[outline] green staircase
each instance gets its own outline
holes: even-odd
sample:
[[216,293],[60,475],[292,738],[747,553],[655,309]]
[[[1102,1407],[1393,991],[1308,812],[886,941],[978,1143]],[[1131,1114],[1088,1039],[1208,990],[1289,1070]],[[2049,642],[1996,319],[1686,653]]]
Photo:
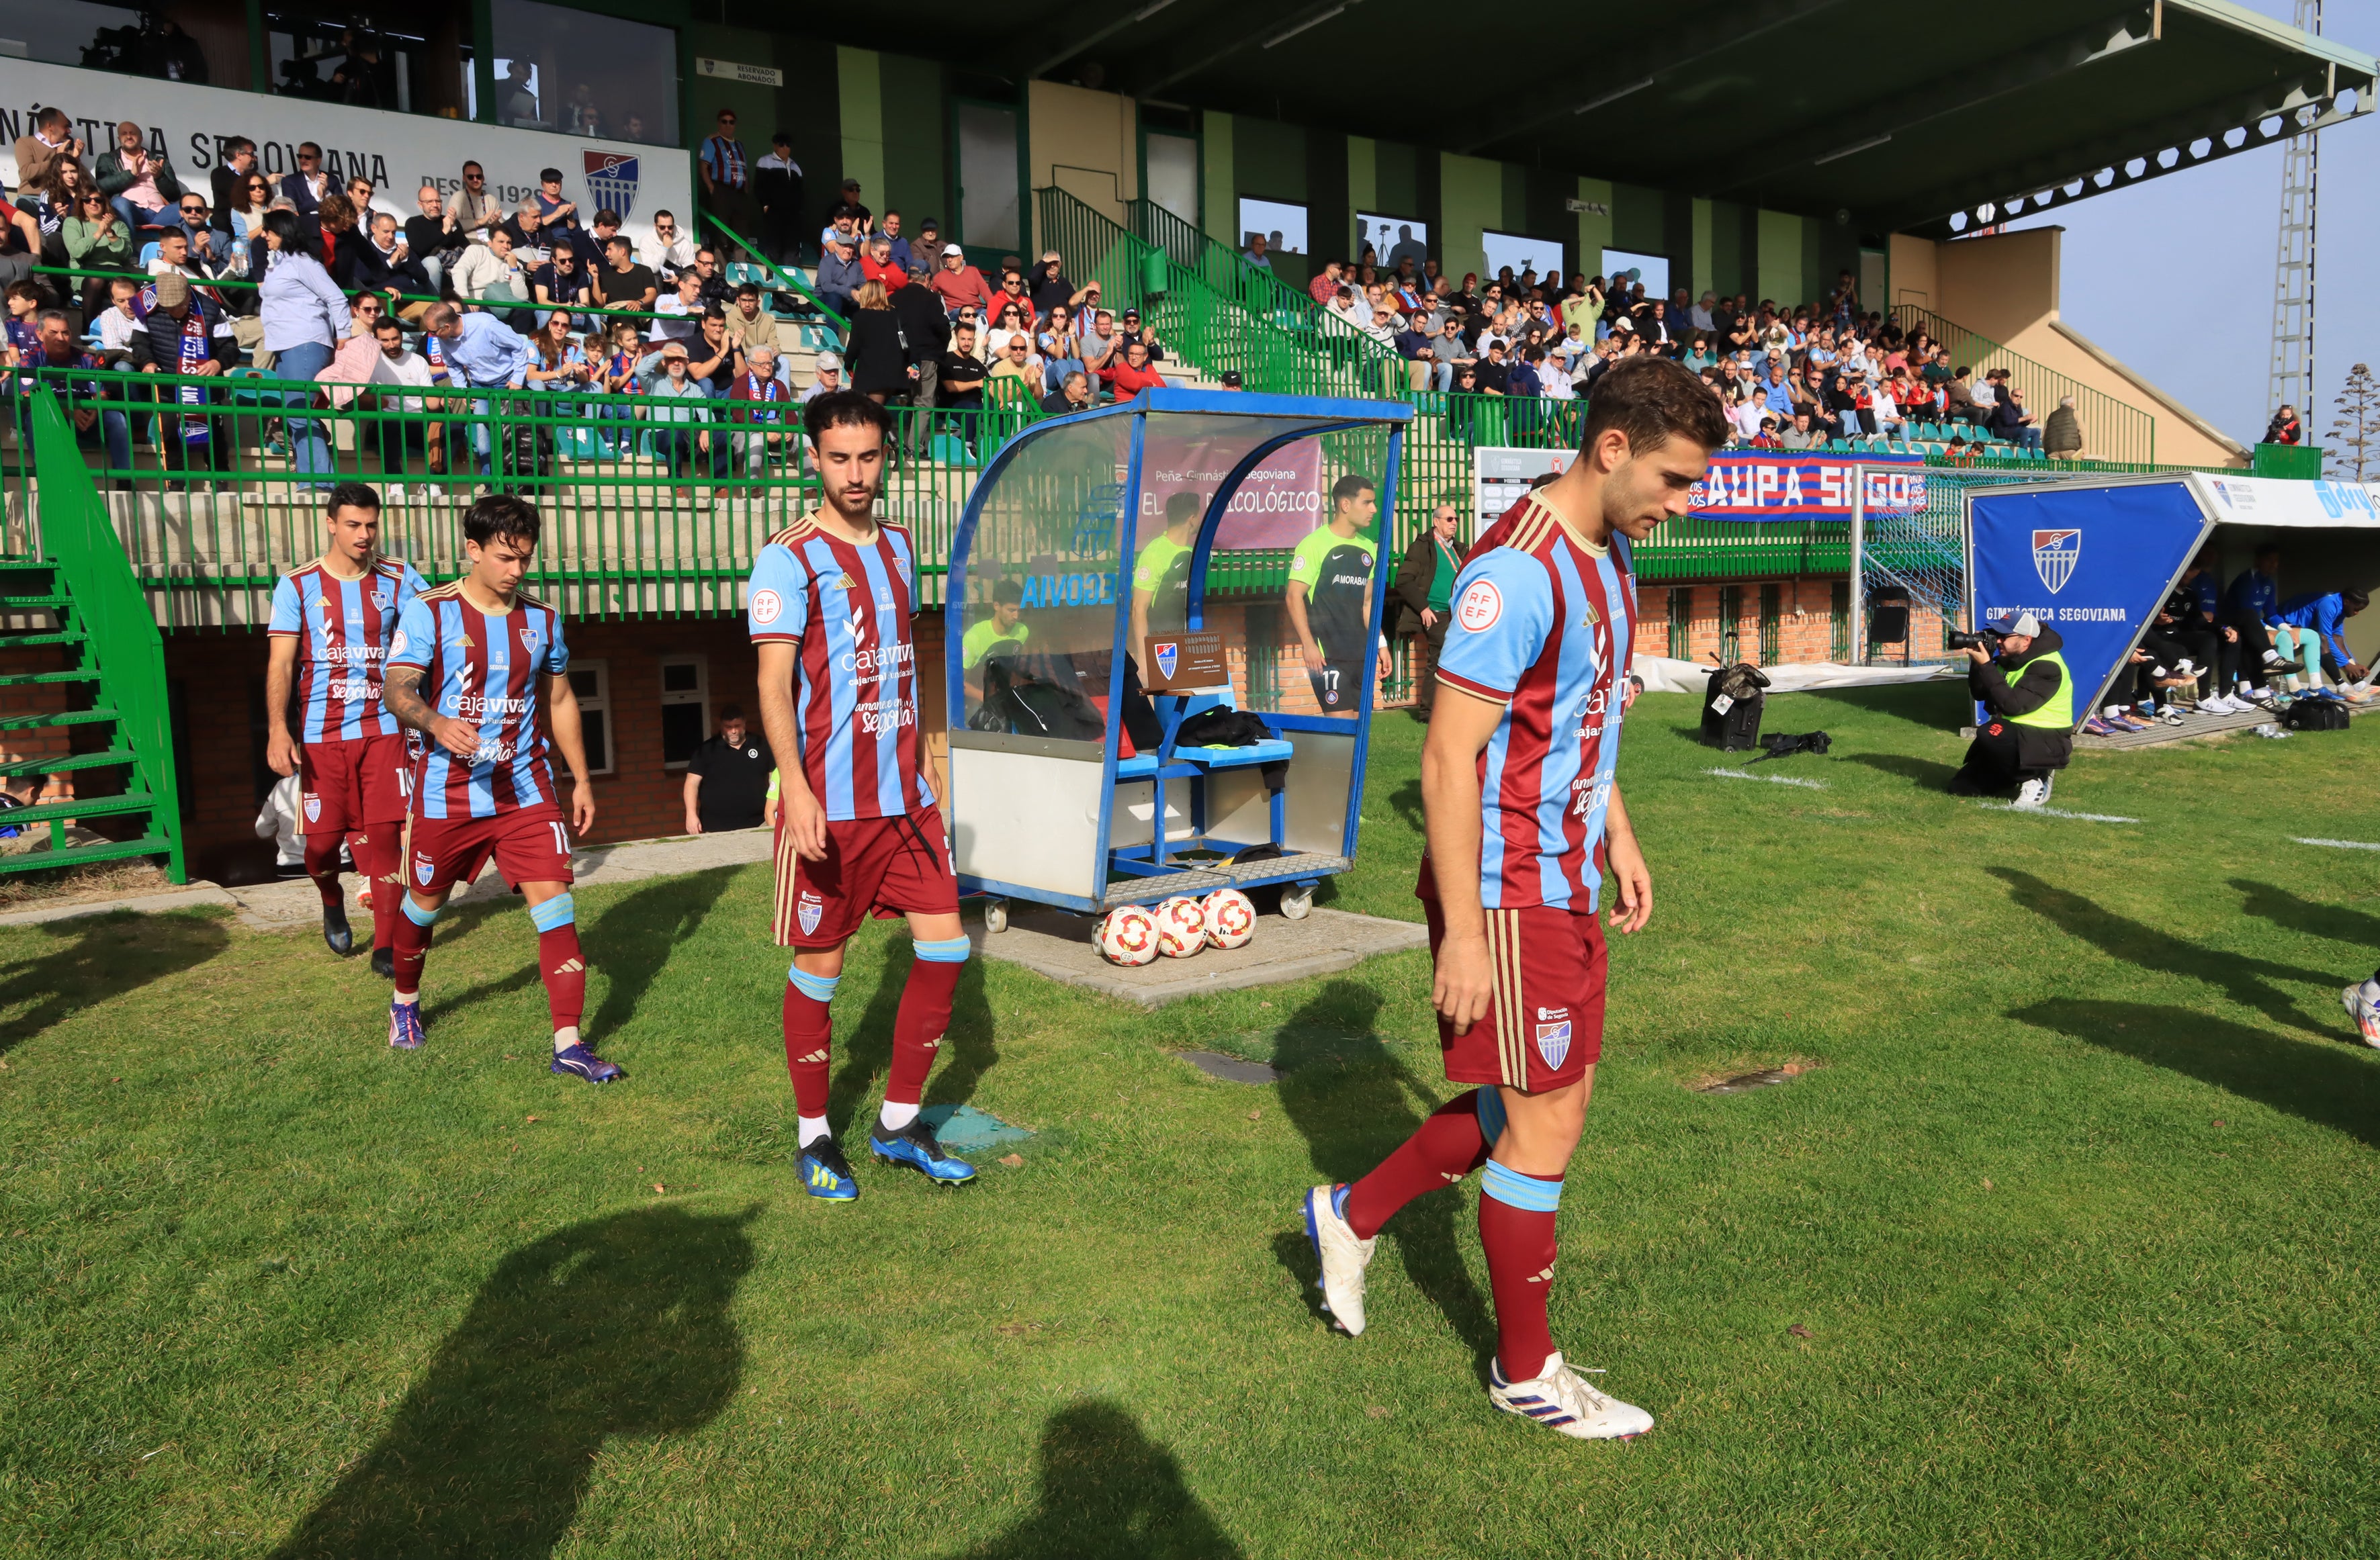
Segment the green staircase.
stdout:
[[[121,549],[96,487],[54,394],[40,392],[32,397],[32,452],[38,475],[39,557],[0,558],[0,651],[56,647],[69,665],[53,670],[0,672],[0,687],[64,690],[65,708],[0,716],[0,734],[60,729],[74,734],[80,750],[0,763],[0,776],[63,774],[121,779],[117,790],[8,810],[0,824],[49,828],[51,849],[0,855],[0,872],[22,872],[143,856],[162,856],[172,881],[187,881],[161,635],[143,591]],[[111,839],[71,846],[65,831],[68,821],[108,820]],[[51,620],[36,627],[9,628],[6,623],[30,618]]]

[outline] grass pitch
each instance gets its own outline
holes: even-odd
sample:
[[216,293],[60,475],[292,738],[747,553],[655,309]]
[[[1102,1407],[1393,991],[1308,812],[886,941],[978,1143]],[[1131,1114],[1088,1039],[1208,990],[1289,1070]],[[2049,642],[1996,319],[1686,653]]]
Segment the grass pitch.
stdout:
[[[1622,779],[1657,878],[1653,927],[1616,948],[1606,1059],[1563,1211],[1554,1336],[1660,1426],[1633,1445],[1579,1445],[1488,1409],[1480,1381],[1494,1338],[1469,1187],[1416,1202],[1385,1232],[1362,1340],[1326,1330],[1294,1203],[1304,1186],[1362,1172],[1451,1091],[1437,1070],[1423,956],[1143,1014],[1001,964],[971,964],[929,1102],[969,1102],[1038,1134],[969,1188],[940,1191],[855,1155],[865,1196],[838,1208],[799,1195],[762,867],[581,892],[593,1035],[630,1079],[602,1091],[548,1075],[531,930],[517,905],[449,914],[431,957],[426,1052],[384,1047],[384,986],[302,937],[254,935],[206,912],[0,933],[0,1554],[533,1556],[2343,1555],[2373,1552],[2380,1057],[2353,1046],[2336,990],[2380,959],[2374,854],[2291,844],[2291,834],[2361,840],[2380,729],[2082,757],[2055,802],[2138,825],[2022,816],[1946,797],[1958,695],[1932,689],[1776,699],[1771,730],[1829,729],[1833,756],[1760,766],[1824,789],[1711,776],[1685,697],[1650,695],[1631,718]],[[1336,888],[1341,907],[1413,918],[1419,728],[1389,717],[1374,745],[1361,868]],[[877,924],[843,981],[834,1114],[856,1152],[880,1086],[905,937]],[[1198,1046],[1276,1062],[1277,1087],[1214,1082],[1171,1054]],[[1706,1095],[1690,1082],[1798,1060],[1786,1085]]]

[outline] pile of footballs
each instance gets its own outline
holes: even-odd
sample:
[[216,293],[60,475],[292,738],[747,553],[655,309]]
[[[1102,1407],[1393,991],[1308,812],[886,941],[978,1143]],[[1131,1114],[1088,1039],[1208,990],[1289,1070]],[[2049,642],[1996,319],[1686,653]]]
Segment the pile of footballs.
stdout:
[[1104,959],[1125,968],[1148,964],[1160,957],[1188,958],[1208,946],[1234,949],[1251,941],[1257,915],[1247,895],[1235,889],[1221,889],[1197,899],[1184,894],[1168,898],[1151,909],[1135,905],[1123,906],[1108,913],[1098,925],[1097,944]]

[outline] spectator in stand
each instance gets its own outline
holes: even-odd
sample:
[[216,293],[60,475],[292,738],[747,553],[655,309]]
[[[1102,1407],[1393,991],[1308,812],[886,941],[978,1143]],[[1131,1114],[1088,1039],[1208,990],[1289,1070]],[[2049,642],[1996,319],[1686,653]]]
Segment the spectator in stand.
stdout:
[[941,268],[933,274],[931,286],[943,304],[947,316],[955,322],[962,308],[970,307],[988,311],[991,305],[992,292],[979,270],[966,262],[963,249],[957,244],[948,244],[941,251]]
[[863,280],[851,299],[854,307],[842,355],[849,368],[850,386],[881,405],[896,393],[908,390],[916,375],[903,343],[901,327],[882,281]]
[[1009,333],[1002,351],[991,359],[990,381],[1014,380],[1018,384],[1013,389],[1002,388],[1017,401],[1038,404],[1042,395],[1044,380],[1028,334],[1023,332]]
[[111,369],[131,369],[131,348],[135,333],[143,328],[144,320],[136,311],[140,288],[138,281],[118,275],[106,281],[105,289],[108,299],[107,307],[96,312],[91,327],[101,341],[101,357]]
[[331,275],[344,287],[353,287],[352,274],[356,260],[358,214],[345,194],[334,191],[322,198],[316,214],[324,263]]
[[1060,391],[1068,375],[1087,372],[1079,338],[1073,328],[1072,314],[1068,305],[1062,302],[1053,305],[1049,311],[1045,329],[1038,333],[1036,344],[1044,367],[1045,381],[1043,387],[1044,394]]
[[540,170],[539,189],[533,197],[544,227],[558,236],[565,233],[576,233],[583,227],[577,204],[568,199],[563,188],[564,173],[558,168],[548,167]]
[[599,297],[605,308],[652,311],[657,293],[657,280],[652,270],[635,261],[633,245],[625,236],[615,234],[605,241],[608,269],[597,275]]
[[2038,453],[2043,447],[2043,432],[2035,424],[2035,417],[2023,408],[2022,392],[2003,381],[1990,428],[1998,437],[2027,451]]
[[726,398],[740,405],[728,414],[731,421],[751,429],[734,435],[733,458],[748,475],[759,476],[781,465],[789,450],[786,411],[793,400],[791,384],[778,375],[774,347],[754,341],[743,353],[743,367],[733,375]]
[[657,342],[673,340],[690,345],[698,333],[699,321],[707,308],[700,299],[700,282],[698,275],[690,270],[680,274],[673,293],[661,298],[653,310],[659,317],[653,321],[652,333]]
[[212,280],[214,273],[206,269],[191,255],[188,238],[178,228],[163,233],[154,242],[155,252],[147,268],[152,276],[177,275],[187,279]]
[[1059,386],[1043,398],[1040,404],[1042,412],[1049,415],[1062,415],[1089,409],[1096,405],[1096,398],[1092,391],[1088,375],[1079,368],[1065,372]]
[[502,104],[501,122],[517,127],[536,129],[551,127],[540,108],[538,96],[530,85],[532,68],[528,61],[516,57],[508,62],[504,78],[498,87],[498,100]]
[[[914,236],[907,237],[905,242],[913,260],[907,267],[914,282],[929,286],[932,273],[939,270],[944,245],[940,234],[938,218],[928,216],[922,220]],[[900,214],[888,212],[888,222]]]
[[533,269],[546,263],[551,257],[552,236],[544,232],[542,219],[537,201],[532,198],[519,202],[513,215],[495,229],[512,236],[515,252],[523,264]]
[[1408,361],[1411,388],[1416,391],[1444,392],[1451,387],[1452,381],[1452,364],[1438,361],[1436,343],[1440,339],[1427,333],[1426,318],[1416,315],[1407,320],[1403,330],[1394,337],[1395,349]]
[[917,263],[917,253],[902,234],[903,216],[898,210],[888,209],[880,222],[879,231],[889,242],[892,260],[914,282],[922,280]]
[[996,319],[984,334],[987,360],[995,366],[1006,357],[1007,345],[1012,337],[1025,336],[1029,342],[1033,333],[1027,313],[1030,305],[1011,299],[1002,294],[995,296],[998,303]]
[[359,230],[369,230],[369,215],[372,210],[377,187],[370,179],[355,175],[347,180],[343,190],[357,215]]
[[270,180],[261,174],[251,173],[231,187],[227,204],[219,204],[214,214],[218,229],[230,235],[232,252],[241,260],[243,271],[252,273],[261,269],[253,258],[262,244],[257,234],[273,197]]
[[2044,429],[2042,447],[2048,458],[2063,460],[2085,460],[2083,433],[2075,409],[2076,403],[2073,394],[2060,396],[2057,408],[2050,413]]
[[[919,408],[932,407],[939,399],[939,366],[949,342],[950,327],[935,295],[913,277],[909,284],[892,292],[889,298],[907,345],[909,361],[915,372],[910,393],[910,405]],[[920,439],[928,429],[928,419],[918,418],[911,432]]]
[[1087,289],[1077,287],[1062,272],[1062,258],[1058,250],[1046,250],[1025,280],[1026,292],[1038,318],[1046,319],[1054,308],[1064,306],[1071,310],[1085,301]]
[[446,212],[443,198],[434,185],[424,184],[416,194],[419,214],[405,221],[404,240],[407,256],[421,271],[430,284],[427,290],[435,295],[442,287],[448,265],[467,247],[455,229],[453,217]]
[[1506,360],[1506,344],[1500,338],[1490,336],[1484,357],[1474,365],[1478,393],[1501,396],[1511,393],[1510,385],[1511,369]]
[[852,318],[856,292],[868,279],[855,254],[855,245],[847,235],[838,235],[835,242],[829,244],[815,272],[814,289],[826,308],[848,320]]
[[183,189],[167,157],[149,151],[140,125],[127,119],[116,126],[116,146],[98,157],[93,171],[98,188],[110,198],[113,208],[130,231],[176,225],[175,211]]
[[796,400],[796,405],[804,405],[821,395],[835,393],[845,388],[842,381],[842,365],[840,356],[831,351],[815,355],[813,383],[800,393]]
[[696,261],[697,247],[693,240],[678,229],[673,213],[665,210],[655,212],[653,220],[656,251],[653,268],[664,285],[670,284],[679,272],[692,267]]
[[907,273],[893,260],[891,241],[880,234],[868,238],[866,254],[861,260],[863,279],[880,282],[889,294],[907,284]]
[[[661,374],[649,390],[654,405],[651,420],[660,425],[655,443],[670,477],[680,479],[692,475],[698,457],[707,464],[713,479],[725,475],[727,451],[714,446],[707,427],[710,413],[698,403],[707,398],[704,386],[691,376],[687,349],[681,341],[665,342],[658,355]],[[690,486],[676,490],[680,502],[694,502],[695,490]]]
[[[436,288],[424,270],[410,257],[404,240],[398,236],[396,219],[387,212],[373,212],[370,232],[355,247],[355,263],[349,273],[353,286],[383,294],[390,299],[390,311],[409,321],[417,320],[430,302],[435,301]],[[408,295],[418,301],[404,301]]]
[[1128,308],[1124,312],[1120,329],[1127,343],[1136,341],[1146,349],[1148,359],[1152,366],[1161,366],[1166,360],[1166,354],[1155,326],[1144,323],[1138,310]]
[[232,137],[222,143],[223,157],[209,172],[210,201],[217,229],[237,237],[227,216],[236,200],[244,192],[249,179],[257,175],[258,162],[255,142],[247,137]]
[[30,187],[40,184],[60,162],[79,164],[85,153],[84,144],[72,134],[72,121],[64,111],[54,106],[40,110],[29,133],[17,138],[14,147],[19,187]]
[[2293,405],[2283,404],[2269,423],[2262,442],[2293,446],[2301,443],[2303,437],[2302,425]]
[[700,246],[696,251],[692,271],[700,283],[700,296],[706,305],[718,307],[723,310],[732,299],[733,291],[725,279],[719,250],[711,246]]
[[260,285],[262,349],[274,357],[271,371],[274,377],[304,384],[284,395],[287,429],[296,473],[329,478],[334,470],[322,423],[296,414],[312,402],[311,381],[330,364],[348,320],[346,301],[310,247],[311,240],[297,212],[277,210],[267,216],[263,229],[267,248],[276,258],[267,266]]
[[1310,280],[1307,288],[1310,296],[1318,306],[1329,308],[1339,295],[1347,270],[1343,261],[1336,260],[1328,260],[1318,273]]
[[580,266],[576,249],[557,246],[548,262],[532,272],[531,283],[536,301],[542,308],[564,308],[575,311],[574,329],[592,329],[591,311],[595,304],[591,279]]
[[985,365],[976,354],[976,326],[963,320],[952,326],[951,345],[939,363],[937,399],[940,406],[954,410],[982,410],[986,384],[989,375]]
[[1133,397],[1145,389],[1162,388],[1167,383],[1162,375],[1149,363],[1147,345],[1137,339],[1127,343],[1123,364],[1111,366],[1101,372],[1100,378],[1115,399],[1123,400]]
[[1248,236],[1248,243],[1241,257],[1247,265],[1269,272],[1273,270],[1268,252],[1269,242],[1267,234],[1256,233]]
[[299,144],[297,154],[297,169],[282,177],[279,193],[292,201],[294,208],[301,216],[317,215],[322,200],[334,191],[328,175],[322,170],[322,151],[317,143],[309,141]]
[[[79,193],[76,211],[66,218],[62,225],[63,242],[69,263],[76,268],[96,270],[127,270],[132,267],[135,256],[130,226],[99,189],[93,188]],[[95,312],[90,306],[104,284],[95,282],[86,288],[85,314]]]
[[1012,258],[1003,261],[1000,289],[993,295],[986,317],[1001,325],[1006,325],[1006,310],[1013,306],[1020,311],[1022,328],[1029,331],[1035,326],[1038,315],[1025,284],[1022,270]]
[[789,134],[781,129],[772,135],[771,152],[757,160],[752,170],[751,191],[760,217],[758,237],[767,260],[788,265],[797,262],[804,171],[793,156]]
[[735,137],[737,119],[733,110],[722,109],[717,114],[714,132],[701,142],[698,163],[705,203],[710,213],[739,236],[748,236],[757,230],[749,166],[742,143]]
[[486,192],[484,169],[477,162],[466,162],[461,168],[461,187],[452,200],[453,232],[467,244],[485,241],[489,234],[503,221],[504,213]]
[[1084,368],[1088,374],[1096,376],[1112,362],[1120,360],[1124,338],[1111,311],[1103,309],[1090,310],[1087,296],[1086,311],[1077,320],[1077,336]]
[[746,283],[736,289],[733,305],[724,315],[729,343],[747,357],[755,346],[768,346],[773,359],[780,345],[775,317],[763,308],[760,290],[756,284]]
[[383,317],[372,326],[378,354],[372,366],[371,383],[395,387],[392,391],[376,394],[376,405],[382,410],[407,413],[416,420],[376,422],[373,436],[379,449],[383,473],[401,476],[407,470],[407,451],[418,448],[424,451],[427,469],[434,475],[444,472],[443,424],[420,417],[434,402],[427,393],[435,388],[434,371],[425,357],[407,346],[405,328],[395,319]]
[[[99,407],[100,389],[95,381],[74,381],[78,403],[70,412],[79,438],[97,430],[112,471],[123,474],[114,480],[117,490],[129,490],[132,461],[128,420],[125,412]],[[93,370],[103,368],[100,359],[79,347],[64,310],[43,308],[34,318],[35,345],[29,350],[33,364],[46,368]]]
[[522,306],[529,300],[529,274],[514,248],[511,234],[499,226],[485,243],[469,247],[447,280],[455,296],[489,307],[504,323],[519,325],[528,323]]

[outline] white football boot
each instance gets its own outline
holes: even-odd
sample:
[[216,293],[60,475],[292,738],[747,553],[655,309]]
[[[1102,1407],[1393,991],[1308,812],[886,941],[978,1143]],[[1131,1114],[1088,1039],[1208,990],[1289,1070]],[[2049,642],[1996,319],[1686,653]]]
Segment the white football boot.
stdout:
[[1327,1185],[1314,1188],[1305,1196],[1305,1223],[1319,1263],[1326,1310],[1350,1336],[1361,1336],[1366,1326],[1364,1302],[1366,1267],[1374,1253],[1377,1239],[1359,1239],[1335,1207],[1340,1187]]
[[2343,1003],[2348,1013],[2355,1022],[2362,1041],[2368,1046],[2380,1049],[2380,1006],[2375,1006],[2368,988],[2373,983],[2365,982],[2346,986],[2342,993]]
[[1491,1361],[1489,1397],[1500,1409],[1536,1421],[1565,1435],[1584,1439],[1620,1439],[1642,1434],[1654,1427],[1654,1418],[1645,1409],[1612,1398],[1585,1383],[1556,1352],[1548,1357],[1539,1375],[1527,1381],[1506,1382],[1500,1360]]

